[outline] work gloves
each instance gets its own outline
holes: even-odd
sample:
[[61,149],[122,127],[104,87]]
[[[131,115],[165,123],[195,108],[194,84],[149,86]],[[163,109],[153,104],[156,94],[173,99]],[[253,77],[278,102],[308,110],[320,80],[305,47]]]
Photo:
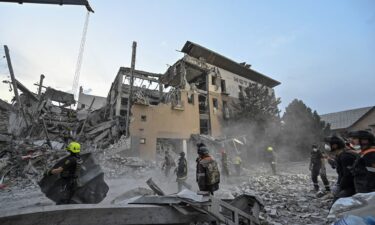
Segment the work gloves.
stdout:
[[51,176],[52,175],[51,171],[53,170],[47,170],[44,172],[44,176]]

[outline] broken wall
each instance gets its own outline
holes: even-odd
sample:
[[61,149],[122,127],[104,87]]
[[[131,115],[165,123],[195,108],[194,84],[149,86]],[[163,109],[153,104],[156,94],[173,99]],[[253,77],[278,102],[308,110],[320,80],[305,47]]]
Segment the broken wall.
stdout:
[[133,115],[131,119],[130,130],[131,136],[139,137],[141,142],[144,137],[144,144],[140,143],[139,148],[141,158],[154,159],[156,155],[156,139],[161,138],[184,139],[189,140],[191,134],[199,134],[199,118],[198,99],[198,95],[194,93],[194,104],[188,103],[188,95],[192,94],[192,92],[186,91],[181,91],[181,102],[183,102],[183,108],[172,108],[172,103],[146,106],[137,104],[133,105],[132,112]]

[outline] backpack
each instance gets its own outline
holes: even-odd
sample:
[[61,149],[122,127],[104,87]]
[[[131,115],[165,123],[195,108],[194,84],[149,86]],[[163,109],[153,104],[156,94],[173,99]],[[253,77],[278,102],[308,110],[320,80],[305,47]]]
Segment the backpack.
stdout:
[[207,168],[206,166],[208,173],[207,182],[208,185],[212,185],[220,183],[220,173],[218,167],[218,165],[216,161],[212,160],[207,163]]

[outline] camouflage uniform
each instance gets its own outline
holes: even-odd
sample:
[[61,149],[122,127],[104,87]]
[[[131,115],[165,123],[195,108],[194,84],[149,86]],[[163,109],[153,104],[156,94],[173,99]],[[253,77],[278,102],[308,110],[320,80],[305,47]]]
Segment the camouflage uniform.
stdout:
[[198,184],[200,192],[201,191],[206,191],[211,193],[212,195],[214,191],[215,191],[219,189],[220,178],[220,174],[217,163],[209,154],[198,157],[196,161],[197,163],[196,176],[196,180]]

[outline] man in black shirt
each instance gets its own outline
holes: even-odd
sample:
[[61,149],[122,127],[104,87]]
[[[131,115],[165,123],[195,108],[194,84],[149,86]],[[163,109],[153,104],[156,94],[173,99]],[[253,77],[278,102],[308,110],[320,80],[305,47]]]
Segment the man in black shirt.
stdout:
[[80,154],[80,144],[76,142],[72,142],[67,146],[66,150],[70,152],[70,156],[68,156],[62,166],[55,168],[51,169],[47,174],[52,175],[59,174],[63,181],[63,184],[61,192],[61,197],[59,202],[57,202],[58,205],[63,204],[74,204],[74,200],[73,202],[72,199],[75,190],[77,186],[77,179],[79,175],[81,167],[82,161]]
[[325,190],[329,192],[330,191],[330,187],[329,182],[327,178],[326,173],[324,162],[324,158],[323,154],[319,148],[318,150],[318,146],[314,144],[312,147],[311,155],[310,164],[309,168],[311,172],[311,176],[313,183],[314,187],[314,191],[318,192],[319,190],[318,176],[320,175],[321,178],[325,187]]
[[183,186],[184,186],[188,189],[192,189],[190,185],[186,183],[187,177],[188,172],[187,161],[185,157],[185,153],[183,152],[181,152],[177,167],[175,170],[175,171],[177,178],[176,180],[178,185],[178,189],[179,193],[181,191]]
[[356,153],[351,150],[345,148],[345,143],[342,138],[337,136],[332,136],[329,140],[331,151],[336,157],[336,170],[338,175],[338,179],[337,184],[338,190],[334,193],[335,197],[334,202],[339,198],[348,197],[352,196],[355,192],[354,183],[354,179],[352,174],[351,169],[356,158]]
[[357,158],[357,159],[353,167],[354,179],[356,193],[367,193],[375,191],[375,137],[371,132],[362,130],[357,132],[357,136],[359,139],[359,143],[361,147],[361,151]]

